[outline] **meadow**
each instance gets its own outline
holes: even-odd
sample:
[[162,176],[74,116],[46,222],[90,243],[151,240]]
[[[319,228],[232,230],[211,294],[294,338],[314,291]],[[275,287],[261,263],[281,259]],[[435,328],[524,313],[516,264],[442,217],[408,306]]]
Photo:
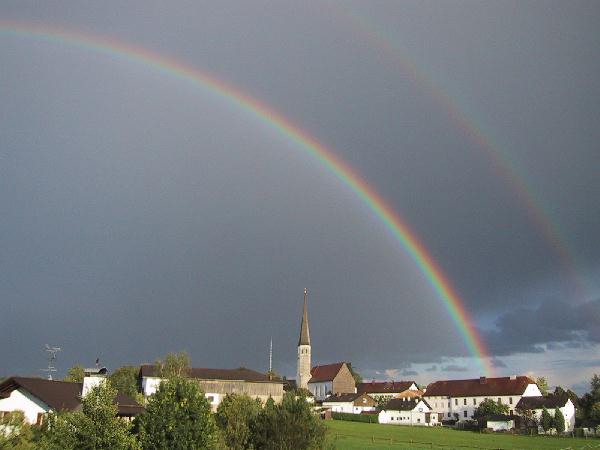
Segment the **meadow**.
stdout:
[[390,449],[394,450],[405,449],[468,450],[484,449],[489,450],[510,450],[514,449],[525,450],[551,450],[568,449],[577,450],[600,449],[600,439],[594,439],[542,436],[523,436],[497,433],[489,434],[438,427],[431,428],[387,425],[330,420],[326,422],[328,430],[328,442],[332,448],[340,450]]

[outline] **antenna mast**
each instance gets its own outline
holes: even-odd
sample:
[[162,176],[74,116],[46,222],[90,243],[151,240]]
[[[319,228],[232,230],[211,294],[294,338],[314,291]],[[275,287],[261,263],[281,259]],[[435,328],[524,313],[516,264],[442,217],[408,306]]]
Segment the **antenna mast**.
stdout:
[[45,350],[48,354],[48,367],[40,370],[48,373],[48,380],[53,380],[52,375],[53,372],[58,372],[54,365],[57,357],[56,354],[63,350],[59,347],[52,347],[47,344],[45,346]]
[[269,374],[272,375],[272,355],[273,345],[272,338],[271,336],[270,342],[269,359]]

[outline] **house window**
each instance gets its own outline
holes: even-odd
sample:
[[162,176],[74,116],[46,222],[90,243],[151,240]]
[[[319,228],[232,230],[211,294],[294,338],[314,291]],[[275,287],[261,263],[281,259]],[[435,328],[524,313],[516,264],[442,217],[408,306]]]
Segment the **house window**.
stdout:
[[467,418],[467,410],[464,410],[464,417]]
[[463,402],[466,407],[467,404],[467,400],[468,399],[464,398]]
[[497,401],[498,404],[502,404],[501,398],[498,398]]
[[476,402],[476,400],[477,399],[473,398],[473,405],[474,405],[478,404]]
[[420,417],[419,419],[418,417],[417,422],[420,423],[421,421]]
[[451,417],[451,413],[449,411],[447,414],[447,417]]
[[45,414],[40,412],[40,413],[37,414],[36,425],[41,426],[43,424],[44,420],[44,416]]
[[513,403],[513,401],[512,397],[509,397],[509,404],[512,405]]
[[455,406],[459,405],[458,404],[458,399],[455,399]]
[[209,402],[209,403],[213,403],[214,401],[214,397],[212,396],[208,396],[206,397]]
[[451,402],[449,400],[448,402],[448,408],[452,407],[451,406]]

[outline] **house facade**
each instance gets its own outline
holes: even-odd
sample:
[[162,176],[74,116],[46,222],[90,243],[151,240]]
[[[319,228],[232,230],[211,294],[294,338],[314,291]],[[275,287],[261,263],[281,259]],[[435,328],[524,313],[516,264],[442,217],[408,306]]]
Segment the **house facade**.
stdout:
[[380,412],[378,418],[381,424],[421,426],[432,426],[439,425],[438,415],[425,400],[419,399],[404,400],[402,399],[393,399],[386,404]]
[[565,431],[569,432],[574,431],[576,410],[575,406],[569,397],[565,394],[558,396],[553,395],[546,397],[541,396],[529,397],[523,397],[516,406],[517,413],[524,411],[531,411],[533,417],[539,421],[541,417],[544,407],[548,410],[549,414],[554,417],[556,407],[563,414],[565,422]]
[[308,384],[308,389],[317,401],[321,401],[333,394],[356,393],[356,384],[351,372],[345,362],[340,362],[332,364],[316,366],[311,369],[311,378]]
[[360,414],[366,411],[376,411],[377,401],[367,394],[350,393],[352,394],[340,394],[328,396],[321,405],[325,408],[329,408],[332,412],[336,412],[356,414]]
[[[187,376],[196,381],[205,394],[214,412],[226,394],[246,394],[253,398],[258,398],[264,403],[271,397],[277,404],[283,400],[283,381],[271,379],[268,375],[246,368],[232,369],[193,368],[188,370]],[[152,396],[158,389],[163,379],[159,374],[158,368],[153,365],[144,365],[140,366],[139,379],[144,397]]]
[[497,402],[508,406],[510,416],[514,414],[518,403],[524,397],[541,396],[541,392],[533,380],[525,376],[514,376],[510,377],[489,378],[483,377],[477,379],[438,381],[430,384],[427,388],[423,397],[431,406],[435,412],[440,413],[444,420],[454,419],[460,421],[471,420],[478,406],[486,399],[491,399]]

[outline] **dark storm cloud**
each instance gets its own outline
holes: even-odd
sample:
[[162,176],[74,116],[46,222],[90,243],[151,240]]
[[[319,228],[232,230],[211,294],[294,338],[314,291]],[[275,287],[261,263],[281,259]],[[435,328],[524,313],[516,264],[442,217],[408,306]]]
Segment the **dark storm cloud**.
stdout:
[[[37,38],[22,36],[0,34],[2,61],[0,68],[0,203],[3,207],[0,225],[0,341],[7,343],[3,361],[8,373],[36,373],[45,364],[44,343],[62,346],[58,367],[91,363],[99,356],[111,366],[152,361],[170,351],[187,350],[196,365],[266,369],[271,336],[276,370],[294,375],[303,287],[308,287],[314,364],[345,360],[364,373],[388,372],[396,377],[422,363],[426,372],[458,368],[450,358],[471,356],[460,332],[428,277],[422,274],[410,255],[358,196],[294,142],[222,98],[172,75],[127,59]],[[382,195],[415,233],[452,285],[494,355],[551,351],[562,355],[570,349],[600,342],[598,302],[572,303],[574,281],[597,293],[600,256],[597,160],[600,48],[598,3],[502,3],[424,2],[355,3],[237,2],[37,2],[4,1],[0,6],[2,19],[36,23],[103,36],[164,55],[210,73],[269,105],[329,148]],[[358,31],[353,14],[372,27]],[[537,306],[547,296],[566,300]]]
[[497,368],[505,368],[507,367],[506,363],[501,360],[497,358],[493,358],[491,361],[491,363],[492,367]]
[[445,372],[467,372],[469,367],[452,364],[448,364],[450,365],[442,366],[440,371]]
[[549,350],[561,350],[567,348],[580,348],[587,344],[596,344],[600,342],[600,334],[598,330],[598,317],[600,313],[600,300],[591,301],[578,305],[574,305],[558,300],[546,300],[536,308],[518,308],[502,315],[496,321],[497,330],[484,332],[485,339],[492,353],[498,355],[508,355],[516,353],[539,353],[544,351],[543,344]]
[[410,376],[417,376],[418,374],[418,372],[413,370],[404,370],[401,372],[401,376],[405,377]]

